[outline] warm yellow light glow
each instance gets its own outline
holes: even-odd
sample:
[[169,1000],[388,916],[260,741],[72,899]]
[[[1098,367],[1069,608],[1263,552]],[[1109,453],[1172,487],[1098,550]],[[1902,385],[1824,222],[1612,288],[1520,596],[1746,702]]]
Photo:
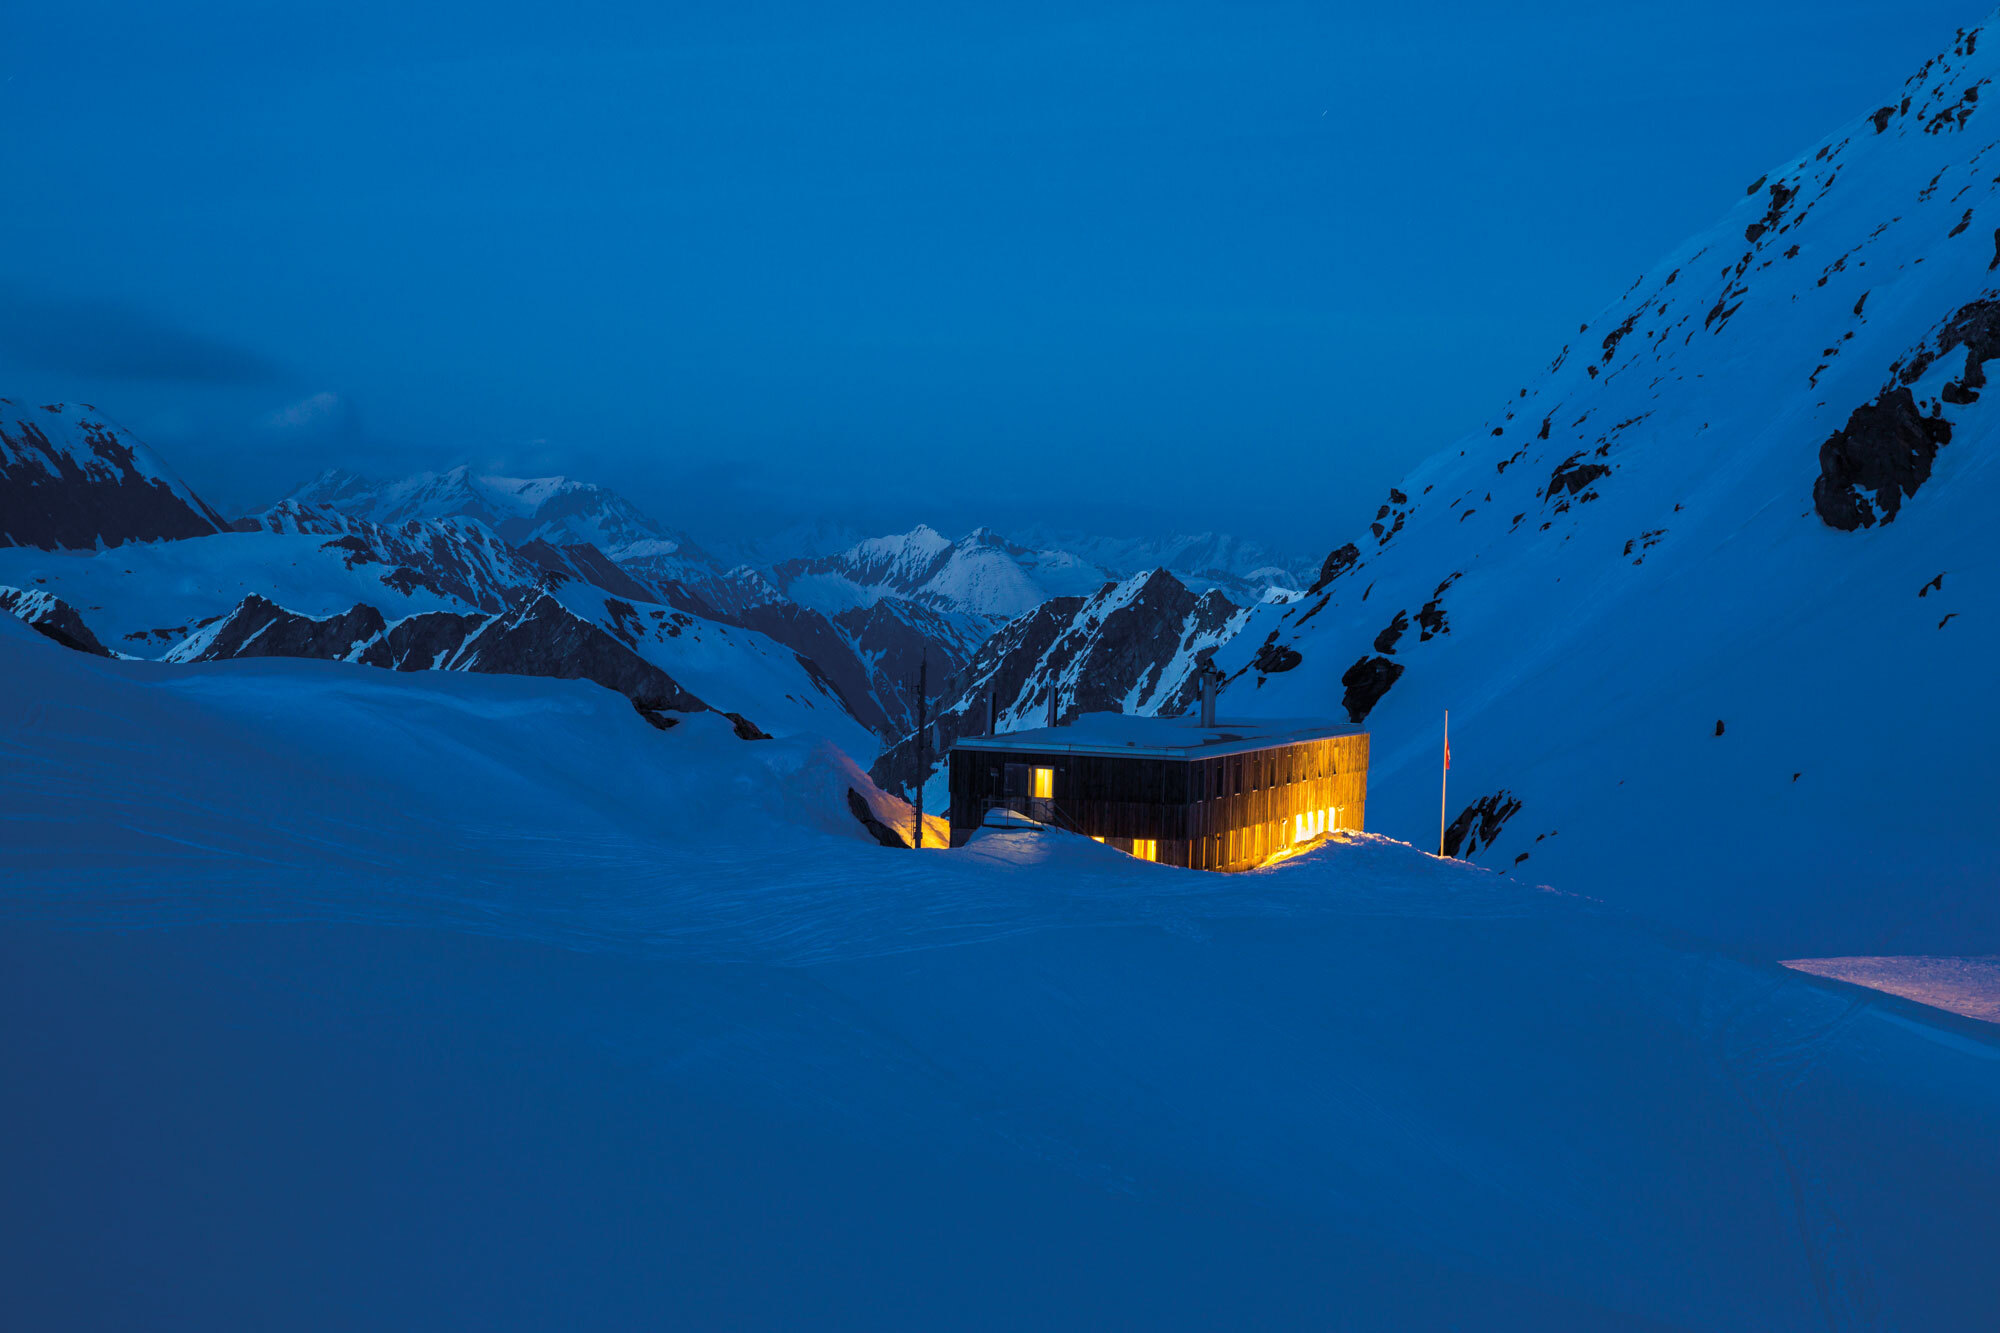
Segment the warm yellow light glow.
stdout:
[[1103,836],[1092,835],[1092,840],[1099,843],[1104,843],[1108,840]]
[[1053,793],[1054,771],[1052,767],[1034,767],[1032,775],[1032,796],[1038,799],[1052,799]]
[[1142,860],[1153,861],[1157,860],[1157,841],[1152,839],[1133,839],[1132,855]]

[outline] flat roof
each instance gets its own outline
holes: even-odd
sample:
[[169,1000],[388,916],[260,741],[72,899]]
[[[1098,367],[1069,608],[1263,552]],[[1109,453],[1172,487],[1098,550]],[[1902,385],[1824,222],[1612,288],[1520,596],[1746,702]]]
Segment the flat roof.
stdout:
[[1162,757],[1176,759],[1208,758],[1338,737],[1366,734],[1362,726],[1315,718],[1219,719],[1214,726],[1203,728],[1194,715],[1166,718],[1101,712],[1082,714],[1069,725],[959,738],[951,749]]

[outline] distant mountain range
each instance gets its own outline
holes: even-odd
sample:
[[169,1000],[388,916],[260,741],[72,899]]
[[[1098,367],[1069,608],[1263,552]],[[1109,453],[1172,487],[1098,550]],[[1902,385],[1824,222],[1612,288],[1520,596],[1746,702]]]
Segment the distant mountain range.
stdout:
[[[785,558],[761,565],[727,565],[686,534],[659,522],[613,491],[565,477],[515,478],[484,475],[462,466],[385,482],[329,469],[285,502],[391,525],[417,520],[472,519],[509,542],[590,547],[682,611],[767,634],[815,663],[869,728],[892,740],[914,725],[916,668],[928,654],[934,682],[954,688],[974,653],[997,629],[1058,599],[1075,607],[1123,582],[1161,570],[1195,594],[1218,591],[1231,606],[1246,606],[1310,580],[1311,572],[1276,562],[1263,547],[1221,534],[1149,540],[1070,537],[1090,555],[1043,542],[1021,543],[982,528],[954,541],[922,524],[907,533],[854,540],[829,553]],[[827,522],[772,540],[759,551],[769,555],[795,542],[813,546],[841,539],[846,532]]]
[[[628,695],[649,717],[710,708],[741,718],[746,732],[819,730],[864,762],[915,728],[919,671],[927,665],[934,707],[951,708],[969,687],[967,669],[996,630],[1025,616],[1038,636],[1056,617],[1097,615],[1085,608],[1136,578],[1177,595],[1139,599],[1162,617],[1128,636],[1127,653],[1157,653],[1153,676],[1168,666],[1182,633],[1179,603],[1196,597],[1163,569],[1128,576],[1065,551],[1027,547],[982,530],[954,542],[929,529],[853,542],[832,555],[732,567],[607,488],[560,477],[506,478],[463,467],[383,481],[329,469],[271,509],[226,523],[148,449],[90,409],[0,404],[0,505],[8,523],[0,561],[1,605],[63,642],[122,654],[190,662],[268,655],[315,657],[397,669],[474,670],[589,678]],[[1207,539],[1168,544],[1193,558],[1226,549]],[[1211,588],[1213,614],[1227,620],[1236,606]]]
[[[1371,828],[1537,876],[1585,878],[1626,905],[1748,945],[1818,955],[2000,948],[2000,857],[1987,833],[2000,696],[1992,687],[1997,570],[1989,362],[2000,355],[2000,115],[1991,106],[2000,50],[1970,31],[1872,109],[1753,182],[1717,224],[1676,248],[1589,322],[1481,426],[1388,488],[1373,522],[1307,571],[1229,536],[1146,542],[977,531],[955,539],[928,527],[755,564],[729,564],[606,489],[562,478],[498,478],[461,468],[382,483],[330,472],[234,532],[151,452],[89,408],[0,402],[0,591],[0,605],[56,639],[154,658],[292,652],[394,666],[589,675],[659,718],[679,708],[727,711],[766,731],[822,729],[895,788],[935,780],[934,757],[995,705],[1003,729],[1096,707],[1159,713],[1184,707],[1192,668],[1209,655],[1228,677],[1222,716],[1337,716],[1372,728]],[[936,727],[917,740],[914,674],[928,658]],[[1440,793],[1445,712],[1452,718],[1452,768]]]

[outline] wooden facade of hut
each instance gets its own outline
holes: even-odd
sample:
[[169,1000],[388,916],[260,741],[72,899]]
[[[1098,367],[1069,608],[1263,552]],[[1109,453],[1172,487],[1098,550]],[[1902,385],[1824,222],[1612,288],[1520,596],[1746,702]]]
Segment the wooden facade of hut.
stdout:
[[949,755],[951,844],[961,847],[995,808],[1011,809],[1047,825],[1096,838],[1145,859],[1196,869],[1236,870],[1254,867],[1306,840],[1335,830],[1364,828],[1369,738],[1358,726],[1293,720],[1201,724],[1192,718],[1148,718],[1089,713],[1071,725],[959,740]]

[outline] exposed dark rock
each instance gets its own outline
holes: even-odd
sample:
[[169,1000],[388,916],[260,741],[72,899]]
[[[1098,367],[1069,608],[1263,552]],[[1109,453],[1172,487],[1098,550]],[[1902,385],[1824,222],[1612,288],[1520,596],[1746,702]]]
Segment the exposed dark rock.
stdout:
[[1889,105],[1878,108],[1870,117],[1878,134],[1884,132],[1890,119],[1896,112],[1895,106]]
[[633,700],[633,707],[640,717],[659,730],[667,730],[679,724],[680,719],[656,709],[650,709]]
[[1938,575],[1921,587],[1918,594],[1919,599],[1925,597],[1932,591],[1941,591],[1944,575],[1941,571]]
[[1938,349],[1934,355],[1920,348],[1900,374],[1902,384],[1913,384],[1936,358],[1944,356],[1962,346],[1967,349],[1967,366],[1963,381],[1974,388],[1984,384],[1983,363],[2000,354],[2000,300],[1978,300],[1961,307],[1940,330]]
[[551,572],[475,523],[458,520],[409,520],[393,525],[379,524],[316,505],[288,500],[258,515],[237,521],[236,530],[324,535],[330,538],[321,548],[339,552],[346,568],[383,565],[382,583],[407,595],[419,589],[490,612],[498,612],[528,592],[573,575],[570,571]]
[[1608,465],[1584,461],[1586,454],[1580,451],[1568,457],[1553,470],[1543,493],[1545,499],[1553,497],[1560,491],[1575,497],[1594,481],[1609,474],[1611,470]]
[[1389,624],[1376,637],[1373,645],[1377,653],[1386,654],[1393,654],[1398,641],[1408,628],[1409,618],[1406,612],[1399,610]]
[[1769,185],[1771,200],[1766,214],[1760,221],[1750,224],[1745,233],[1745,240],[1754,245],[1763,234],[1780,225],[1785,210],[1797,194],[1796,189],[1780,181]]
[[1448,620],[1440,597],[1430,600],[1419,610],[1417,621],[1421,628],[1420,642],[1427,641],[1435,636],[1449,632]]
[[[537,594],[496,615],[462,615],[446,612],[423,613],[388,627],[377,609],[363,604],[322,620],[300,615],[252,593],[224,620],[200,649],[182,660],[207,661],[246,657],[295,657],[349,661],[398,670],[439,669],[588,680],[627,696],[641,712],[704,712],[708,706],[609,632],[576,616],[547,594]],[[755,727],[732,714],[740,736]]]
[[885,717],[884,736],[902,735],[915,725],[918,669],[928,654],[930,682],[934,690],[963,671],[979,641],[937,610],[914,600],[884,597],[867,608],[852,608],[833,616],[833,621],[860,652],[856,662],[857,674]]
[[1522,802],[1503,789],[1468,805],[1447,827],[1444,842],[1445,856],[1469,858],[1483,847],[1491,847],[1504,827],[1522,808]]
[[1254,670],[1265,675],[1276,674],[1292,670],[1302,662],[1302,655],[1294,648],[1277,642],[1279,631],[1273,630],[1257,651],[1253,660]]
[[221,624],[203,648],[185,660],[212,661],[251,657],[289,657],[328,660],[350,660],[358,648],[381,636],[386,627],[379,610],[360,604],[338,615],[317,619],[292,612],[255,593],[248,595]]
[[647,708],[705,712],[707,705],[686,691],[664,671],[650,663],[601,628],[574,615],[553,598],[543,593],[489,620],[468,640],[458,656],[463,669],[488,673],[548,676],[563,679],[586,679],[620,693]]
[[67,648],[104,657],[112,656],[88,627],[72,606],[49,593],[10,587],[0,587],[0,611],[15,615],[44,636]]
[[1723,720],[1718,719],[1715,725],[1714,735],[1719,737],[1725,734],[1725,725]]
[[1951,424],[1940,417],[1922,416],[1908,387],[1898,386],[1885,391],[1874,402],[1855,409],[1845,426],[1827,439],[1820,448],[1821,475],[1813,483],[1814,508],[1826,525],[1846,532],[1875,524],[1878,512],[1882,522],[1893,521],[1905,497],[1912,496],[1930,476],[1937,449],[1951,439]]
[[651,602],[659,600],[659,594],[608,558],[596,546],[586,543],[566,544],[559,547],[538,538],[517,548],[522,556],[556,577],[577,577],[621,598],[636,602]]
[[[190,538],[228,531],[227,522],[172,476],[149,450],[114,427],[82,416],[44,424],[0,399],[0,545],[87,549],[131,542]],[[61,405],[48,405],[40,410],[61,418]]]
[[1357,566],[1360,559],[1358,546],[1350,542],[1332,551],[1324,561],[1318,576],[1310,591],[1317,592]]
[[980,734],[985,722],[985,701],[990,694],[1004,707],[1046,697],[1042,663],[1073,624],[1088,600],[1080,596],[1052,599],[1001,628],[982,645],[963,673],[967,682],[956,698],[937,707],[928,741],[921,745],[914,734],[906,735],[884,749],[869,771],[876,784],[889,791],[908,791],[921,773],[927,774],[946,750],[961,737]]
[[[1108,585],[1092,598],[1055,598],[1003,627],[982,646],[961,673],[958,689],[937,708],[928,741],[907,734],[885,749],[869,772],[886,791],[907,791],[934,768],[952,743],[984,729],[988,697],[995,700],[1003,728],[1043,726],[1051,693],[1056,697],[1056,721],[1066,724],[1081,713],[1131,708],[1167,716],[1186,712],[1198,688],[1191,667],[1207,661],[1238,609],[1217,590],[1197,597],[1166,570],[1154,570],[1133,590],[1129,583]],[[1169,680],[1162,673],[1175,662],[1186,672]],[[1276,665],[1288,649],[1264,660]]]
[[909,840],[883,823],[874,815],[867,802],[856,789],[848,788],[848,805],[851,812],[860,824],[883,846],[907,849],[911,846]]
[[1601,344],[1602,350],[1601,362],[1607,364],[1614,358],[1618,344],[1634,327],[1638,315],[1636,311],[1626,317],[1622,323],[1607,333]]
[[1385,657],[1376,656],[1361,658],[1343,674],[1342,681],[1344,688],[1343,705],[1353,723],[1362,723],[1375,706],[1404,672],[1404,666]]
[[739,713],[726,712],[721,714],[732,722],[734,731],[738,738],[748,741],[768,740],[772,737]]

